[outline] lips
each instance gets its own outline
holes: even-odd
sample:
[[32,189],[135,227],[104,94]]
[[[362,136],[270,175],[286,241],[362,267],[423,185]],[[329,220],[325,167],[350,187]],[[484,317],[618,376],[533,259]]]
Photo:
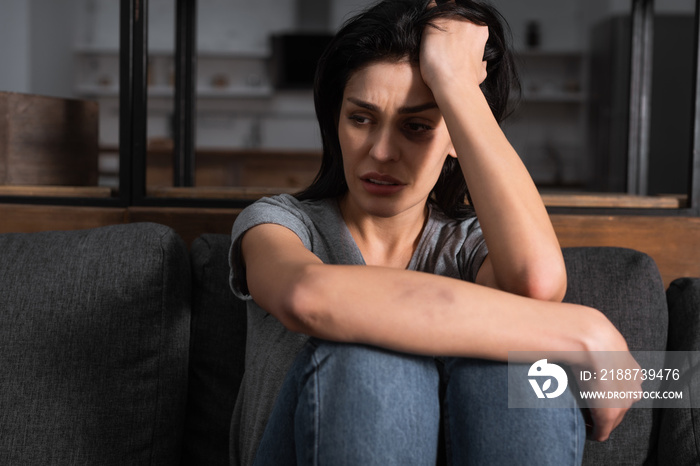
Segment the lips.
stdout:
[[360,178],[365,189],[370,194],[383,196],[395,194],[404,188],[405,184],[399,180],[391,176],[372,172],[374,173],[368,173],[360,177]]
[[369,173],[361,177],[363,181],[379,185],[385,186],[398,185],[402,185],[403,183],[392,176],[375,173]]

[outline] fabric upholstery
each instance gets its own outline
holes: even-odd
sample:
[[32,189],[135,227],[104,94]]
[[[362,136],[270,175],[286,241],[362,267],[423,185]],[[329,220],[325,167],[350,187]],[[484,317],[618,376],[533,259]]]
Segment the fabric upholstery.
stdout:
[[[690,397],[683,399],[684,407],[676,409],[663,409],[660,413],[659,454],[659,464],[671,464],[681,466],[688,466],[700,464],[700,409],[689,406],[700,406],[700,368],[696,357],[686,360],[681,373],[692,378]],[[672,282],[666,293],[669,307],[669,336],[668,351],[700,352],[700,278],[681,278]]]
[[187,251],[183,241],[170,228],[153,224],[130,224],[79,231],[0,235],[0,464],[25,465],[69,464],[130,465],[173,465],[179,462],[186,391],[189,325],[190,279]]
[[184,465],[229,465],[229,432],[231,417],[244,369],[244,361],[246,326],[246,305],[232,294],[228,283],[229,267],[227,259],[231,237],[225,235],[204,235],[193,242],[191,250],[193,289],[192,317],[190,351],[190,376],[185,440],[184,445]]
[[[243,371],[246,307],[229,292],[227,255],[230,241],[228,235],[205,235],[193,243],[190,257],[181,239],[167,227],[151,224],[133,224],[82,231],[0,235],[0,464],[178,465],[183,455],[185,464],[227,464],[229,420]],[[627,338],[631,350],[664,350],[668,328],[670,350],[700,350],[700,278],[674,281],[666,297],[656,266],[648,256],[634,251],[614,248],[573,248],[564,250],[570,282],[565,300],[588,305],[602,310]],[[648,410],[632,409],[607,443],[587,442],[584,464],[657,464],[655,419],[659,426],[658,464],[697,464],[700,413],[696,409],[660,410],[654,415]],[[670,329],[665,299],[670,303]],[[190,394],[186,394],[189,362]],[[183,440],[184,422],[188,426]]]
[[[663,351],[666,347],[668,324],[668,313],[663,283],[655,263],[649,256],[637,251],[621,248],[565,248],[564,253],[568,277],[568,288],[565,301],[582,304],[598,309],[606,315],[627,340],[628,346],[632,351]],[[622,464],[639,465],[655,464],[657,427],[654,423],[658,413],[646,408],[632,408],[607,442],[587,441],[584,453],[584,465]]]

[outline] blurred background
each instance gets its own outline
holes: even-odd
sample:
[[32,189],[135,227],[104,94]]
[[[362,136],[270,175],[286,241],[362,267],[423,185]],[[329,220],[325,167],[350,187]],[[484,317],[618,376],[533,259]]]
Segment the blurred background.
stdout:
[[[345,19],[372,2],[360,0],[198,0],[197,12],[196,185],[294,190],[304,186],[313,178],[320,160],[320,140],[314,114],[311,87],[314,63],[327,39]],[[492,0],[511,26],[522,83],[522,96],[514,113],[503,127],[543,192],[566,193],[593,192],[627,192],[629,183],[627,170],[632,0]],[[0,0],[0,91],[93,100],[99,103],[97,185],[116,189],[119,179],[119,2],[115,0]],[[645,195],[687,193],[692,120],[694,0],[655,0],[655,8],[648,181]],[[173,59],[175,0],[149,0],[148,125],[147,188],[172,187]]]

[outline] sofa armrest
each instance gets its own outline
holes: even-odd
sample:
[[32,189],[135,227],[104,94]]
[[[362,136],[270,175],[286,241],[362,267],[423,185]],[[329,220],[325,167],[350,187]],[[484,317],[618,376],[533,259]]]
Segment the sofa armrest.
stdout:
[[[632,351],[662,351],[666,348],[668,317],[664,286],[655,263],[648,255],[632,249],[604,247],[586,247],[582,248],[565,248],[564,253],[568,277],[568,288],[565,301],[586,305],[597,309],[605,314],[625,338]],[[655,412],[649,408],[635,408],[629,410],[622,422],[612,433],[609,440],[602,442],[587,441],[584,451],[584,465],[592,465],[647,464],[648,460],[656,458],[657,421]]]
[[0,464],[88,464],[115,465],[132,464],[179,464],[186,392],[189,327],[190,273],[186,245],[170,228],[154,224],[131,224],[76,231],[0,235]]
[[[685,360],[680,372],[691,379],[689,397],[681,400],[685,407],[673,409],[663,409],[660,414],[659,457],[659,464],[694,465],[700,464],[700,409],[696,408],[700,405],[700,367],[696,356]],[[669,332],[668,351],[696,352],[700,351],[700,278],[681,278],[672,282],[667,291],[669,314]]]

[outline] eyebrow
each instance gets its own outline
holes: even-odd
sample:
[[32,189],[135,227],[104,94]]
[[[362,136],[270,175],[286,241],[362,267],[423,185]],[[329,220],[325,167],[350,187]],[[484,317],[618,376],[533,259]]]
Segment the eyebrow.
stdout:
[[[405,106],[398,109],[398,114],[408,114],[419,113],[428,110],[438,108],[437,102],[429,102],[414,106]],[[358,106],[375,112],[379,111],[379,107],[371,103],[352,97],[348,97],[347,100],[354,104]]]

